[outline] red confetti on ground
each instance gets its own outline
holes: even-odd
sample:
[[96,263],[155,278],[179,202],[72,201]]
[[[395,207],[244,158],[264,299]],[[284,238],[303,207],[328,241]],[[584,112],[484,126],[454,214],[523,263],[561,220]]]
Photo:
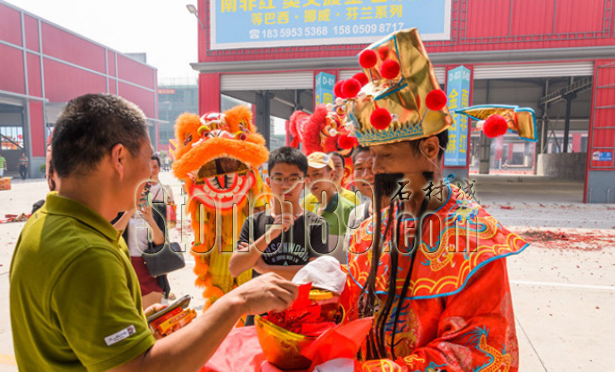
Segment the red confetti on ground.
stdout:
[[2,220],[0,220],[0,225],[1,223],[18,222],[25,222],[32,215],[28,214],[22,213],[18,215],[14,214],[5,214],[6,219]]
[[600,251],[606,246],[615,246],[615,235],[599,234],[595,232],[586,232],[582,233],[576,232],[562,232],[546,230],[541,231],[537,230],[528,230],[519,234],[530,244],[537,243],[544,248],[555,249],[562,249],[588,251]]
[[512,210],[515,208],[511,206],[500,206],[500,209],[511,210]]

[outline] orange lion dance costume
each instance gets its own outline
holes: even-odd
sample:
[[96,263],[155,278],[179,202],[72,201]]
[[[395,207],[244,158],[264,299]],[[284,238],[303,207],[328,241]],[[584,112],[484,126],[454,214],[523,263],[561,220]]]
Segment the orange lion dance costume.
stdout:
[[196,286],[204,288],[203,296],[206,300],[203,311],[211,306],[217,299],[237,286],[251,279],[252,271],[248,271],[235,278],[229,272],[228,267],[230,258],[244,220],[250,209],[265,203],[254,195],[259,197],[263,182],[256,168],[268,159],[269,152],[265,146],[265,139],[257,131],[256,127],[252,122],[251,110],[244,106],[237,106],[225,112],[208,114],[200,118],[196,115],[187,113],[178,117],[175,128],[178,146],[174,153],[175,159],[172,169],[175,176],[184,182],[184,186],[189,197],[185,207],[190,214],[194,237],[191,253],[195,258]]

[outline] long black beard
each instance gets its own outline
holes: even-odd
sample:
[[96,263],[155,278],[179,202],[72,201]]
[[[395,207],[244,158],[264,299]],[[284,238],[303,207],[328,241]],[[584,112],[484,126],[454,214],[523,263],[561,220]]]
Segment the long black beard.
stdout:
[[[411,264],[404,280],[401,295],[394,309],[396,284],[398,274],[399,250],[398,244],[401,238],[401,223],[404,218],[411,217],[409,213],[404,211],[403,201],[392,199],[403,183],[403,174],[398,173],[394,174],[375,174],[374,186],[375,192],[374,199],[374,229],[372,245],[372,258],[370,271],[360,296],[359,305],[359,311],[360,317],[373,316],[376,311],[378,314],[376,322],[368,336],[365,353],[366,360],[381,359],[391,356],[394,361],[396,357],[394,349],[395,343],[395,334],[397,330],[397,325],[404,300],[407,294],[418,245],[422,229],[422,217],[425,213],[427,208],[427,199],[423,200],[419,214],[418,222],[415,237],[419,235],[419,239],[413,239],[411,251],[402,253],[406,255],[411,255]],[[382,306],[376,294],[376,284],[378,265],[383,253],[385,240],[392,236],[390,247],[391,265],[386,300]],[[383,199],[389,201],[389,217],[386,224],[384,234],[382,234],[382,217]],[[392,312],[394,317],[391,342],[387,346],[386,339],[386,324]],[[423,176],[429,182],[433,179],[433,172],[424,172]],[[396,208],[398,212],[396,219],[393,213]],[[390,228],[395,227],[392,233]]]

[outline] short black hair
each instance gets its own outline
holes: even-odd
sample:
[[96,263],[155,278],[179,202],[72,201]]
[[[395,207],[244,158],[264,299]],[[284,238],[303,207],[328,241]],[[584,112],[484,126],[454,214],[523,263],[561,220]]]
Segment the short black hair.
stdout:
[[[439,145],[438,160],[441,160],[444,154],[448,144],[449,140],[448,130],[445,130],[435,135],[439,141]],[[415,155],[420,154],[419,147],[421,141],[430,137],[426,137],[418,140],[408,141]]]
[[270,155],[268,161],[268,172],[270,173],[275,165],[281,163],[296,165],[303,174],[305,176],[308,170],[308,161],[306,155],[299,150],[295,148],[287,146],[283,146],[273,151]]
[[107,94],[87,94],[70,100],[64,109],[56,123],[52,140],[52,159],[55,170],[59,177],[66,177],[77,173],[84,174],[96,168],[101,160],[112,147],[120,143],[124,145],[131,154],[136,156],[140,153],[143,142],[148,139],[147,121],[143,112],[134,104],[120,97]]
[[155,160],[157,163],[160,168],[161,166],[161,161],[158,155],[152,155],[151,160]]
[[365,146],[359,146],[355,148],[352,153],[352,158],[353,164],[356,163],[356,159],[359,154],[366,152],[370,152],[369,147]]
[[335,156],[337,157],[342,161],[342,165],[346,164],[345,163],[345,160],[343,156],[339,153],[335,151],[332,151],[327,154],[331,156]]

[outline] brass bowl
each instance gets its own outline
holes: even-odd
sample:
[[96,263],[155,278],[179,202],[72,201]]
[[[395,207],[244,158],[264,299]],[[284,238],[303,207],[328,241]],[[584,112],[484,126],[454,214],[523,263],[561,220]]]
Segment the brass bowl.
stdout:
[[305,369],[310,367],[312,361],[301,355],[301,351],[313,342],[318,337],[310,336],[306,336],[294,333],[280,327],[259,316],[255,316],[255,325],[258,339],[267,361],[276,367],[283,370]]

